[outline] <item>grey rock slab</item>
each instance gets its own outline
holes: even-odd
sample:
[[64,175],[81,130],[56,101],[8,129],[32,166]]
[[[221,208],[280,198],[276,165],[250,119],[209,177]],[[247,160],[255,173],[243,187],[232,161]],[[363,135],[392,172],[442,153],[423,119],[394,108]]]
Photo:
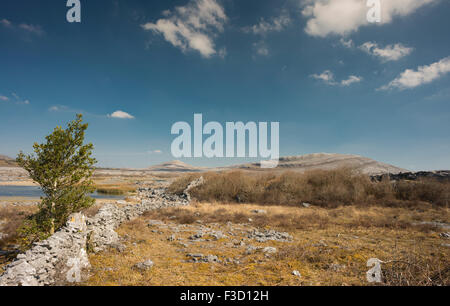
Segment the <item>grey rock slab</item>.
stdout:
[[146,261],[138,263],[133,266],[134,269],[142,271],[146,271],[151,269],[154,265],[153,261],[149,260],[146,260]]

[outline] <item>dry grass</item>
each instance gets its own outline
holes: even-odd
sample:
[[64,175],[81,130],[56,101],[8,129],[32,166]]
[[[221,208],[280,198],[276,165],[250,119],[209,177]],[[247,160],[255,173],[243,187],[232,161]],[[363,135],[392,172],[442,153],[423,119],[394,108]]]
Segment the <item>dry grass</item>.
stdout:
[[107,185],[98,185],[96,186],[96,190],[99,194],[114,195],[123,195],[132,193],[136,191],[136,187],[135,185],[127,184],[111,184]]
[[450,182],[441,182],[429,179],[411,182],[404,181],[398,182],[383,181],[374,183],[368,176],[354,173],[351,169],[344,168],[330,171],[318,170],[310,171],[303,173],[292,172],[276,173],[256,173],[237,171],[217,173],[195,174],[182,177],[173,182],[169,190],[174,193],[181,193],[189,182],[201,175],[205,177],[206,183],[192,190],[191,194],[198,200],[204,202],[255,203],[270,205],[297,205],[306,202],[323,207],[336,207],[342,205],[350,205],[367,206],[371,205],[415,207],[431,204],[448,208],[450,197]]
[[[187,207],[150,212],[140,218],[121,226],[117,232],[125,238],[126,250],[123,254],[113,250],[91,256],[92,276],[85,285],[278,285],[369,285],[366,280],[367,262],[368,258],[377,258],[388,263],[382,265],[386,285],[450,285],[449,275],[446,271],[450,265],[449,248],[442,245],[445,241],[439,237],[440,229],[413,225],[416,221],[437,221],[450,222],[448,208],[433,208],[425,210],[412,210],[403,208],[359,207],[341,207],[332,209],[279,206],[266,206],[243,204],[212,204],[198,203]],[[252,227],[275,229],[279,231],[288,231],[294,238],[293,242],[270,242],[260,243],[247,239],[246,230]],[[200,225],[199,220],[203,226],[226,233],[229,238],[191,243],[188,248],[182,246]],[[214,264],[185,262],[187,253],[198,253],[216,255],[220,258],[238,258],[241,264]],[[245,247],[240,247],[235,241],[262,247],[271,246],[278,248],[278,253],[272,257],[266,257],[260,252],[245,254]],[[133,271],[132,265],[149,259],[156,264],[149,272]],[[170,227],[147,227],[148,219],[163,220]],[[265,209],[267,214],[253,214],[254,209]],[[171,230],[172,226],[182,226],[178,233]],[[292,275],[292,270],[299,270],[301,278]],[[173,234],[177,235],[175,242],[166,239]],[[402,266],[398,263],[408,260],[411,264]],[[414,264],[421,268],[413,271]],[[233,235],[227,234],[234,228]]]
[[[426,233],[440,230],[434,226],[418,224],[424,220],[444,222],[450,222],[449,212],[447,208],[412,209],[396,208],[391,208],[375,206],[364,208],[360,208],[352,206],[344,206],[331,209],[325,209],[317,207],[309,208],[303,208],[288,206],[267,206],[244,204],[195,203],[189,206],[180,208],[171,208],[159,211],[148,211],[143,215],[149,219],[156,219],[167,221],[175,221],[181,224],[192,224],[199,220],[208,223],[219,223],[224,224],[228,222],[237,223],[249,223],[249,219],[252,219],[251,225],[262,228],[267,227],[280,228],[284,230],[303,230],[326,229],[338,226],[350,229],[362,228],[379,228],[399,230],[404,229],[410,229]],[[268,213],[257,214],[252,211],[262,209]]]
[[0,275],[3,271],[3,267],[13,260],[17,254],[18,250],[17,242],[18,238],[17,230],[22,224],[23,220],[37,211],[37,206],[20,206],[18,207],[0,207],[0,232],[4,235],[3,239],[0,239],[0,250],[7,252],[1,255],[0,256]]
[[433,256],[426,257],[416,252],[411,252],[407,254],[402,254],[401,250],[395,249],[392,257],[394,259],[385,263],[383,274],[385,284],[389,286],[450,286],[450,264],[447,258],[443,260],[438,256],[431,255]]
[[0,167],[18,167],[17,163],[13,159],[9,160],[10,159],[6,160],[0,159]]
[[8,245],[16,242],[17,236],[17,230],[25,219],[29,216],[33,214],[37,211],[37,206],[20,206],[16,207],[0,207],[0,221],[5,222],[0,225],[0,232],[7,236],[0,241],[0,249]]

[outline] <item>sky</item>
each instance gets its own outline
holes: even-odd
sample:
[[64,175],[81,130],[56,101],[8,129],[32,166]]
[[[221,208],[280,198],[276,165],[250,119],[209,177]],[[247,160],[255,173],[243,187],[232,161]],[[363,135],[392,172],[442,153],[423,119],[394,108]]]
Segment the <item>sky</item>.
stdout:
[[[171,135],[171,126],[178,121],[193,123],[194,113],[202,113],[204,122],[280,122],[280,156],[286,156],[322,152],[361,155],[411,170],[450,169],[450,0],[381,0],[381,22],[367,22],[366,0],[180,0],[174,1],[121,0],[81,1],[81,23],[69,23],[66,18],[68,8],[64,0],[3,0],[0,6],[0,153],[14,157],[21,150],[31,153],[33,142],[40,142],[58,125],[64,126],[80,112],[89,124],[86,140],[94,144],[94,153],[101,167],[128,167],[141,168],[175,159],[171,154],[171,143],[177,135]],[[252,160],[239,158],[185,158],[185,162],[195,165],[212,166],[235,164]]]

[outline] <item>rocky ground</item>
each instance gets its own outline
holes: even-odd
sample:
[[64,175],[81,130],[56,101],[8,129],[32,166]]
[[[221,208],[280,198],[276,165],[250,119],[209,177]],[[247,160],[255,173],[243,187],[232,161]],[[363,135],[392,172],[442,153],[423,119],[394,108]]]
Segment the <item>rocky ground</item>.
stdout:
[[5,185],[28,186],[34,186],[35,184],[29,177],[27,172],[23,169],[18,167],[0,167],[0,185]]
[[[150,187],[140,187],[135,195],[124,201],[99,203],[87,213],[88,217],[87,227],[100,229],[93,231],[96,243],[90,243],[88,278],[81,284],[86,285],[368,285],[366,272],[371,268],[366,266],[369,259],[377,258],[383,261],[384,285],[450,285],[450,253],[449,212],[447,208],[424,207],[415,209],[380,207],[340,207],[332,209],[319,208],[307,203],[297,206],[264,206],[248,204],[206,203],[192,203],[188,206],[189,194],[182,198],[168,194],[164,188],[157,188],[153,182]],[[17,199],[9,203],[4,202],[3,207],[26,210],[35,208],[35,201]],[[0,233],[5,225],[6,220],[0,220]]]
[[[442,221],[449,217],[441,212],[416,212],[401,216],[404,211],[397,209],[380,210],[371,208],[364,211],[351,208],[323,209],[312,207],[266,207],[251,205],[195,204],[190,206],[150,212],[137,219],[122,225],[118,230],[122,247],[109,249],[89,257],[92,264],[90,279],[83,285],[371,285],[366,281],[367,261],[371,258],[378,258],[387,263],[382,265],[388,284],[425,284],[427,275],[439,282],[449,284],[449,274],[443,270],[449,266],[450,250],[447,229]],[[414,224],[413,220],[440,220],[437,224]],[[423,267],[421,271],[410,271],[413,265]],[[409,262],[404,266],[399,266],[401,262]]]

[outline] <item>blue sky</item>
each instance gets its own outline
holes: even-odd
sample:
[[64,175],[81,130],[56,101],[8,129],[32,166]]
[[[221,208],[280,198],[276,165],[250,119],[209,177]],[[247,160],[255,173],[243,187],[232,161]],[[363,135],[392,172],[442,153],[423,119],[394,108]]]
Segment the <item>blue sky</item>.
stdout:
[[[285,1],[251,0],[202,0],[152,1],[125,0],[81,1],[82,23],[66,22],[67,9],[63,0],[7,0],[0,3],[0,154],[14,156],[21,150],[29,152],[34,141],[40,141],[57,125],[64,125],[80,111],[90,125],[87,137],[95,146],[95,154],[101,167],[144,167],[172,159],[170,145],[175,136],[170,134],[172,124],[178,121],[193,122],[193,113],[202,113],[205,121],[280,122],[280,152],[282,156],[321,152],[358,154],[413,170],[450,169],[450,38],[450,2],[442,0],[400,0],[382,1],[382,22],[375,24],[367,23],[365,0],[289,0]],[[189,164],[209,166],[241,163],[243,159],[185,159]]]

